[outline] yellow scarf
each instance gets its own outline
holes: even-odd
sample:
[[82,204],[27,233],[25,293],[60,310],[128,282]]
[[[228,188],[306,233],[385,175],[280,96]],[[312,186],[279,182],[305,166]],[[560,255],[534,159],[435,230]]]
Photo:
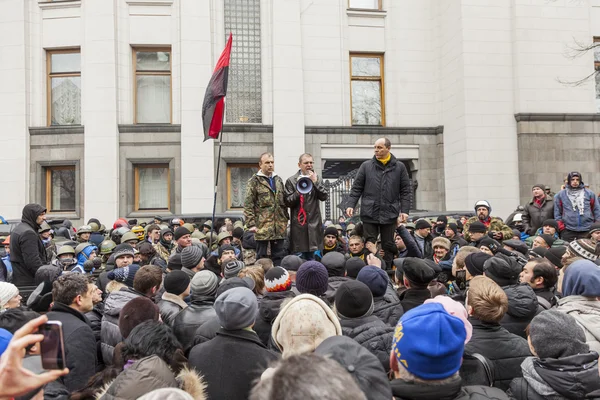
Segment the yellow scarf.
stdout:
[[325,245],[324,244],[324,249],[328,251],[334,250],[336,247],[336,245],[334,245],[330,247],[329,247]]
[[378,159],[384,166],[390,161],[391,157],[391,153],[388,153],[388,156],[386,158],[382,159]]

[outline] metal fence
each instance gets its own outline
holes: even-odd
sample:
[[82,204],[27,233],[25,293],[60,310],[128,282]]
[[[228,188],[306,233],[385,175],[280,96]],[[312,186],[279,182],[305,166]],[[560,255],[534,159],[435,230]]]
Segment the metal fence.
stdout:
[[[345,216],[345,211],[347,207],[348,198],[355,178],[358,172],[358,168],[332,181],[325,181],[324,184],[328,193],[328,197],[325,203],[325,220],[330,220],[336,223],[340,216]],[[358,215],[360,203],[355,208],[355,214]]]

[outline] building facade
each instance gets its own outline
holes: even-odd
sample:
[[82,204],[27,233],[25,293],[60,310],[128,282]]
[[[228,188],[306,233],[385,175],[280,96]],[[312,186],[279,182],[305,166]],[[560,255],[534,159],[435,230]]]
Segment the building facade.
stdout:
[[[0,177],[1,216],[18,219],[23,205],[31,201],[46,205],[50,215],[80,221],[95,217],[106,223],[124,215],[129,218],[212,212],[215,173],[219,172],[218,212],[241,212],[246,180],[255,172],[259,155],[266,151],[274,153],[277,173],[285,179],[296,172],[299,154],[312,153],[320,175],[341,187],[362,161],[371,157],[374,140],[385,135],[393,142],[392,153],[407,165],[416,191],[414,208],[428,210],[469,210],[478,199],[490,200],[495,215],[504,216],[529,198],[532,183],[544,183],[557,190],[568,170],[579,170],[591,188],[600,191],[600,124],[594,78],[586,79],[600,63],[600,56],[591,51],[576,51],[579,45],[591,45],[600,33],[600,0],[181,0],[4,0],[0,5]],[[230,31],[234,37],[220,168],[217,172],[218,143],[203,140],[201,112],[205,89]],[[340,207],[334,201],[330,217],[338,216]]]

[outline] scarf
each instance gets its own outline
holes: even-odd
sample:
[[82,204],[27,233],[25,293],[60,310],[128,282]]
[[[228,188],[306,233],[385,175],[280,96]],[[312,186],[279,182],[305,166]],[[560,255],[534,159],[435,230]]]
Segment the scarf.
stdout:
[[555,400],[561,400],[565,398],[559,394],[547,384],[535,370],[535,367],[533,361],[535,357],[527,357],[521,365],[522,372],[524,378],[533,390],[541,396],[542,396],[546,399]]
[[378,159],[378,161],[379,161],[385,166],[391,159],[391,153],[388,153],[388,156],[386,158],[382,159]]
[[574,189],[569,186],[566,190],[567,190],[567,194],[568,198],[571,202],[572,208],[575,212],[575,210],[579,211],[579,215],[583,215],[584,213],[585,190],[581,187]]
[[336,247],[335,243],[333,246],[329,247],[326,245],[324,245],[324,249],[328,251],[331,251],[335,249]]

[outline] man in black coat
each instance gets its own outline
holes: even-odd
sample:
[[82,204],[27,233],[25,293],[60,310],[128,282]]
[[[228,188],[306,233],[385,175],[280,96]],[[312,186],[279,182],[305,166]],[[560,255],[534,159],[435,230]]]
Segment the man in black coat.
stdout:
[[[302,253],[304,259],[309,260],[313,260],[313,253],[318,250],[323,248],[323,227],[319,201],[323,201],[327,200],[328,194],[322,180],[314,171],[313,166],[314,164],[312,155],[305,153],[299,157],[298,167],[301,169],[286,181],[285,185],[284,200],[285,204],[290,208],[290,221],[291,225],[290,236],[290,252],[293,254]],[[309,193],[304,194],[300,194],[296,188],[299,178],[308,178],[312,182],[313,188]]]
[[36,284],[34,278],[37,270],[40,266],[48,263],[45,248],[38,233],[38,229],[46,219],[46,209],[38,204],[27,204],[23,209],[21,223],[11,232],[10,239],[10,258],[13,268],[13,283],[19,287]]
[[95,285],[89,283],[88,279],[84,274],[74,273],[61,275],[54,283],[52,292],[54,304],[51,311],[47,313],[48,321],[61,321],[65,348],[66,366],[69,370],[69,374],[60,379],[69,392],[73,392],[82,389],[96,372],[97,356],[96,339],[87,319],[84,314],[92,310],[93,306],[93,296],[97,289]]
[[258,305],[256,297],[250,289],[242,287],[238,287],[226,291],[219,296],[215,302],[214,307],[222,328],[217,332],[217,336],[208,342],[194,346],[191,351],[188,359],[189,365],[202,375],[207,385],[207,399],[247,399],[255,381],[260,379],[262,374],[269,364],[278,359],[277,355],[266,348],[252,328],[258,315]]
[[381,236],[382,249],[384,250],[387,269],[391,269],[393,257],[397,252],[394,240],[394,233],[399,215],[402,222],[406,222],[412,201],[412,192],[410,179],[406,167],[390,153],[391,143],[388,138],[380,138],[374,143],[375,153],[373,158],[361,164],[353,184],[349,198],[346,211],[347,215],[351,217],[360,197],[361,201],[360,217],[363,224],[364,234],[366,241],[376,244],[378,235]]
[[[428,288],[429,283],[435,278],[435,270],[431,267],[422,259],[414,258],[404,258],[402,265],[403,283],[407,289],[400,296],[400,302],[405,313],[412,309],[421,305],[428,299],[431,298],[431,293]],[[399,274],[397,269],[396,274]]]

